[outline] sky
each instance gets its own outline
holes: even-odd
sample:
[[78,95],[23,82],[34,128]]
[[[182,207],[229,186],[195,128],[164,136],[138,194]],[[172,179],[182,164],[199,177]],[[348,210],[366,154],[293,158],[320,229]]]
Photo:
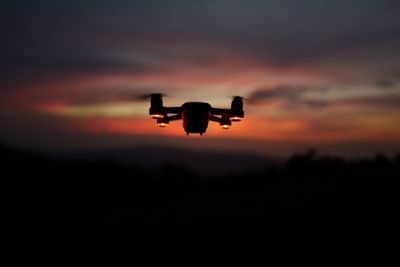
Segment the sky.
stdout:
[[[309,148],[347,156],[362,156],[380,152],[390,154],[400,151],[400,2],[396,0],[365,1],[271,0],[155,1],[102,0],[94,1],[9,1],[0,2],[0,143],[38,149],[63,149],[147,145],[166,145],[210,150],[247,151],[274,156],[283,156]],[[169,106],[180,106],[186,101],[205,101],[215,107],[229,108],[232,95],[245,96],[245,120],[228,130],[222,130],[218,125],[211,122],[205,136],[185,136],[181,122],[173,122],[166,128],[159,128],[148,116],[149,103],[128,98],[123,96],[165,92],[164,105]]]

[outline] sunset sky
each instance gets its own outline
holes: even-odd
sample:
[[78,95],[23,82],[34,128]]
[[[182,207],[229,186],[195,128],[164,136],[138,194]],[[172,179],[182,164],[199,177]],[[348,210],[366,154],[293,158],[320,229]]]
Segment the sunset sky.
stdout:
[[[283,156],[312,147],[328,152],[349,156],[358,156],[382,152],[390,154],[400,150],[400,0],[331,1],[309,0],[230,0],[196,1],[192,0],[98,1],[22,1],[12,0],[0,2],[0,143],[38,149],[73,149],[77,148],[149,145],[165,145],[203,149],[247,151],[274,156]],[[181,122],[171,122],[169,127],[160,129],[148,115],[149,102],[129,100],[121,96],[160,92],[169,95],[164,100],[165,106],[179,106],[186,101],[205,101],[216,107],[228,108],[233,95],[245,96],[249,101],[245,103],[245,120],[228,130],[222,130],[218,124],[211,123],[205,136],[185,136]]]

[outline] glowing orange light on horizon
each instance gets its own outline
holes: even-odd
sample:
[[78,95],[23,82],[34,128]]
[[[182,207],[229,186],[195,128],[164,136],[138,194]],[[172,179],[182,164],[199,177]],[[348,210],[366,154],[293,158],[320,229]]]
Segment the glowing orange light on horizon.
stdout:
[[231,127],[228,125],[222,125],[221,128],[224,129],[228,129]]

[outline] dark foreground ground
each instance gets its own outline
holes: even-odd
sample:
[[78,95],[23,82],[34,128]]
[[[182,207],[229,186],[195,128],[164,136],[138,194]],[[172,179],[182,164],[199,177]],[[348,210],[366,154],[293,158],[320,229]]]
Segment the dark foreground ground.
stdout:
[[[96,161],[78,160],[54,160],[26,152],[2,147],[0,152],[1,176],[0,184],[1,204],[1,219],[4,230],[26,248],[35,247],[40,240],[47,240],[49,254],[57,255],[57,246],[59,242],[81,246],[88,250],[111,235],[114,241],[108,245],[117,245],[122,242],[137,243],[143,248],[154,249],[159,246],[170,247],[176,242],[180,242],[180,247],[192,248],[193,243],[205,242],[204,248],[217,247],[216,254],[221,249],[232,246],[239,250],[254,246],[253,251],[273,254],[282,262],[288,261],[300,264],[304,259],[315,261],[324,265],[360,265],[381,266],[396,265],[399,249],[399,220],[400,156],[390,160],[380,155],[372,159],[347,162],[339,158],[317,155],[313,151],[291,157],[283,167],[268,167],[263,171],[241,173],[224,177],[201,177],[184,168],[168,165],[154,172],[137,166],[126,167],[109,160]],[[226,257],[234,259],[235,252]]]

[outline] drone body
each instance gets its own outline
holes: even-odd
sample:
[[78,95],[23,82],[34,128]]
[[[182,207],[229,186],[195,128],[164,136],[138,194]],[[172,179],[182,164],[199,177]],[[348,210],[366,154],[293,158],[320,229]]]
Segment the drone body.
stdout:
[[227,109],[213,108],[210,104],[202,102],[186,102],[180,107],[163,107],[162,94],[151,94],[151,106],[149,110],[149,114],[153,119],[157,119],[157,124],[161,127],[166,127],[170,121],[183,119],[183,127],[187,135],[191,133],[196,133],[203,135],[206,131],[209,121],[218,122],[223,129],[229,129],[233,121],[234,122],[238,122],[242,120],[244,116],[243,105],[243,101],[242,97],[234,96],[231,106],[231,109]]

